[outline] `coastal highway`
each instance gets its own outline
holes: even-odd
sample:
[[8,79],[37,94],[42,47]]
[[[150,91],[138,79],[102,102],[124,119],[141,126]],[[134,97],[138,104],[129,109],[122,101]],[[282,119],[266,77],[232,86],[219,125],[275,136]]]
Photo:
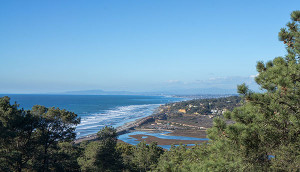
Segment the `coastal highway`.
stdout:
[[[134,121],[126,123],[124,125],[117,127],[117,134],[119,135],[124,134],[128,132],[132,129],[139,126],[144,123],[147,122],[147,121],[152,119],[152,117],[146,117],[144,118],[138,119]],[[90,135],[76,139],[74,142],[76,144],[78,144],[84,141],[93,141],[97,139],[97,134],[92,134]]]

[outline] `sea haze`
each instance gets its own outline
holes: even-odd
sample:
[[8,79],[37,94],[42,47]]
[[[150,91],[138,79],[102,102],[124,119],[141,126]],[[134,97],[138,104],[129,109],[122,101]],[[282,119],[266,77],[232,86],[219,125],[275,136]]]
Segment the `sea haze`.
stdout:
[[65,109],[69,111],[75,112],[81,119],[81,123],[77,126],[76,130],[77,134],[77,138],[85,136],[96,133],[103,127],[107,125],[110,126],[117,127],[126,123],[152,114],[152,113],[159,105],[172,102],[184,100],[181,98],[158,96],[147,96],[125,95],[26,95],[16,94],[6,95],[2,94],[1,97],[5,96],[9,96],[11,99],[11,103],[18,102],[20,108],[30,109],[35,105],[42,105],[48,107],[57,107],[61,109]]

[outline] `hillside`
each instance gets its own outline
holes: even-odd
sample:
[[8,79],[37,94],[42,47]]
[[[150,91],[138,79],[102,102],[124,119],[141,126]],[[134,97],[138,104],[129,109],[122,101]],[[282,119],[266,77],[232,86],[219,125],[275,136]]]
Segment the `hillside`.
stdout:
[[[240,105],[241,98],[237,96],[233,96],[229,97],[221,98],[197,99],[192,100],[173,103],[166,104],[159,107],[156,112],[145,120],[144,123],[139,126],[138,129],[162,129],[173,130],[177,132],[181,132],[178,130],[193,130],[196,134],[200,134],[194,129],[201,130],[205,130],[211,127],[213,123],[213,118],[220,116],[227,110],[231,111],[235,107]],[[227,122],[230,123],[230,121]]]

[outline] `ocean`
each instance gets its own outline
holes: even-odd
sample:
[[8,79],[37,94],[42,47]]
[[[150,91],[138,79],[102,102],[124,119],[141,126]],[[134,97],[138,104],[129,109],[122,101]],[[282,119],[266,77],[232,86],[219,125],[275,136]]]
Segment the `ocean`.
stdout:
[[117,127],[122,125],[128,122],[151,115],[156,108],[163,104],[168,103],[184,100],[181,98],[170,97],[160,96],[147,96],[125,95],[44,95],[14,94],[8,95],[0,94],[0,97],[7,96],[11,97],[11,105],[15,102],[20,105],[19,108],[30,109],[35,105],[42,105],[48,107],[57,107],[61,109],[65,109],[73,112],[77,114],[81,118],[81,122],[76,128],[77,138],[83,137],[88,135],[97,133],[102,127],[106,126],[110,126]]

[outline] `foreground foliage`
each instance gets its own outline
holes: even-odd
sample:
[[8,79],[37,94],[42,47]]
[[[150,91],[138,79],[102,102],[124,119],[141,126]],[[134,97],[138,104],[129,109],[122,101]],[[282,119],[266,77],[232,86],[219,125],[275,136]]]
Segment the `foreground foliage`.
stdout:
[[[266,63],[258,62],[256,67],[259,74],[255,79],[264,91],[264,93],[255,93],[249,90],[245,84],[239,85],[238,91],[244,98],[244,105],[225,115],[226,117],[235,121],[237,123],[227,126],[222,120],[216,120],[213,128],[209,132],[209,136],[214,142],[212,146],[217,150],[228,149],[232,155],[226,154],[220,159],[226,161],[223,165],[224,169],[228,168],[232,166],[236,169],[263,171],[270,169],[283,170],[285,169],[296,170],[300,168],[300,136],[300,66],[299,62],[300,54],[300,29],[299,25],[300,21],[300,11],[296,11],[291,14],[292,22],[287,24],[288,29],[281,29],[279,35],[279,39],[285,43],[288,53],[285,57],[278,57],[273,60]],[[270,156],[276,156],[271,159]],[[221,149],[218,145],[222,145]]]
[[98,132],[99,141],[96,141],[88,143],[84,143],[80,146],[84,149],[82,156],[78,158],[78,161],[82,171],[120,171],[123,167],[121,158],[121,154],[117,150],[116,148],[117,144],[117,134],[115,129],[111,127],[105,127]]
[[0,167],[1,171],[20,171],[24,170],[33,171],[50,171],[48,170],[56,171],[62,168],[72,172],[72,168],[76,168],[76,162],[73,155],[77,153],[73,151],[73,145],[69,143],[75,139],[75,126],[80,123],[80,119],[74,113],[56,108],[48,108],[36,105],[30,110],[26,111],[22,109],[18,109],[18,105],[16,104],[11,105],[9,97],[4,97],[0,99]]

